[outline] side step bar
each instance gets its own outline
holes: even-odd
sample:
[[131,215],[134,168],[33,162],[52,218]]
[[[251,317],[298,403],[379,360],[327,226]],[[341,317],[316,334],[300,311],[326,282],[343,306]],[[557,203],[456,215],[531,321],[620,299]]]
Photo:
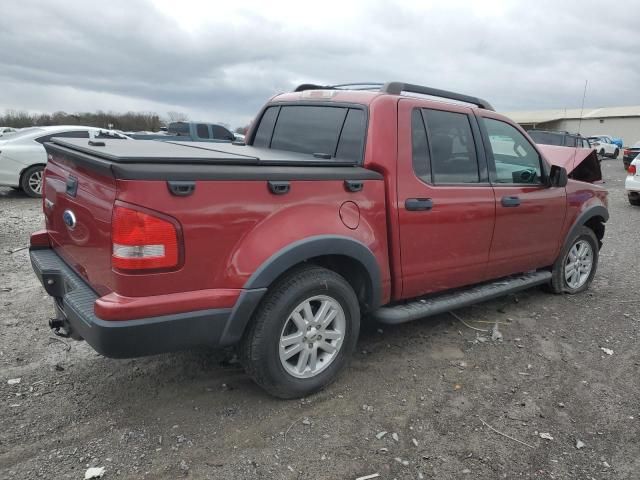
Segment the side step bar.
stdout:
[[379,322],[387,324],[398,324],[442,313],[499,297],[546,283],[550,280],[552,275],[550,271],[537,271],[531,273],[503,278],[499,280],[470,287],[434,296],[413,300],[407,303],[382,307],[371,313],[371,317]]

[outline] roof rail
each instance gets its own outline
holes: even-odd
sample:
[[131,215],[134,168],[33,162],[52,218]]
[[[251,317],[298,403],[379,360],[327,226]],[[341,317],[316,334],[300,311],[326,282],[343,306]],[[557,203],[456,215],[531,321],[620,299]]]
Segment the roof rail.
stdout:
[[459,101],[476,105],[481,108],[488,110],[494,110],[490,103],[480,98],[466,95],[444,90],[428,87],[400,82],[386,82],[380,91],[389,94],[399,95],[403,92],[417,93],[431,96],[444,98]]
[[454,100],[475,105],[481,108],[489,110],[494,110],[490,103],[480,98],[434,88],[417,85],[401,82],[389,82],[385,83],[375,82],[359,82],[346,84],[332,85],[300,84],[293,92],[301,92],[307,90],[373,90],[388,94],[399,95],[403,92],[415,93]]
[[325,90],[323,89],[334,90],[380,90],[384,84],[380,82],[359,82],[355,83],[332,85],[300,84],[293,92],[301,92],[307,90]]

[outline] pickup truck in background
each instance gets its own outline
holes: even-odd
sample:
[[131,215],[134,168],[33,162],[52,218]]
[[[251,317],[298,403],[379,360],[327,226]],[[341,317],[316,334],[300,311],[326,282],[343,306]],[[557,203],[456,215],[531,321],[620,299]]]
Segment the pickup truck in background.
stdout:
[[552,292],[573,294],[586,290],[595,275],[608,212],[606,190],[592,182],[602,179],[596,155],[567,155],[567,148],[536,145],[519,126],[497,112],[483,99],[395,81],[363,90],[306,85],[271,99],[259,113],[243,144],[213,145],[203,142],[131,142],[54,139],[45,145],[48,153],[43,200],[45,229],[31,235],[30,257],[35,273],[54,300],[56,315],[49,323],[56,333],[85,339],[101,354],[119,359],[194,347],[237,345],[246,372],[271,394],[284,398],[305,396],[333,382],[355,348],[362,317],[391,325],[411,321],[542,284]]
[[198,122],[188,122],[181,121],[177,122],[172,122],[168,124],[166,133],[158,133],[156,134],[131,132],[126,135],[137,140],[183,141],[212,142],[231,142],[237,140],[236,135],[221,125]]

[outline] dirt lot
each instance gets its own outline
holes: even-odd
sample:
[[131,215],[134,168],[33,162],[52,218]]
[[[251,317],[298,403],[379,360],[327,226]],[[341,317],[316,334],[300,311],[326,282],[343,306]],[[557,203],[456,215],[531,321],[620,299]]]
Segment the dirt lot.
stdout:
[[[372,325],[365,328],[350,368],[326,391],[304,400],[282,401],[270,398],[246,377],[229,352],[194,351],[125,361],[103,358],[84,343],[54,339],[45,323],[52,313],[51,302],[32,274],[27,250],[12,251],[27,244],[29,233],[41,226],[40,203],[7,189],[0,189],[0,479],[82,478],[88,466],[106,467],[105,478],[318,479],[353,479],[378,472],[381,479],[527,478],[640,479],[640,355],[638,351],[640,321],[638,233],[640,229],[640,208],[630,206],[625,197],[621,161],[603,161],[611,212],[599,272],[589,294],[556,297],[536,290],[459,311],[460,317],[475,328],[488,329],[496,319],[504,340],[492,341],[489,334],[472,330],[448,314],[392,328]],[[609,356],[600,347],[613,350]]]

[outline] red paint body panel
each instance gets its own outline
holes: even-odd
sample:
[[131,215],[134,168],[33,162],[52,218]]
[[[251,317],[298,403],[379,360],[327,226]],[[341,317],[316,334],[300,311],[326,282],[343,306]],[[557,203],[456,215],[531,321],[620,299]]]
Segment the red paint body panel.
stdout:
[[[116,179],[76,164],[72,158],[61,154],[50,159],[45,171],[45,213],[47,234],[38,231],[32,238],[32,246],[50,245],[101,296],[94,305],[97,317],[107,320],[125,320],[200,310],[233,307],[251,275],[276,253],[301,240],[318,235],[337,235],[358,240],[373,253],[381,273],[381,300],[383,304],[551,265],[557,256],[568,232],[582,211],[594,205],[606,205],[606,192],[600,187],[571,180],[565,189],[529,186],[463,185],[431,185],[416,177],[412,167],[411,109],[419,106],[499,119],[524,130],[504,117],[492,112],[430,100],[375,93],[334,91],[319,100],[362,104],[368,107],[368,126],[363,167],[381,173],[384,180],[365,180],[361,192],[347,192],[341,180],[292,180],[287,195],[272,195],[265,180],[196,180],[194,194],[180,198],[171,194],[165,181]],[[116,201],[170,218],[178,226],[181,239],[181,263],[175,270],[152,273],[125,273],[111,268],[111,214]],[[429,212],[409,211],[404,206],[407,198],[433,198],[434,208]],[[70,230],[62,220],[62,211],[71,208],[77,217],[77,228]],[[515,195],[524,200],[519,208],[502,208],[500,198]],[[311,101],[303,92],[276,96],[273,101]],[[79,188],[75,198],[64,193],[70,174],[78,178]]]
[[105,320],[126,320],[164,315],[168,312],[175,313],[183,313],[198,310],[225,308],[233,308],[242,290],[236,289],[208,289],[161,295],[142,297],[125,297],[112,292],[98,299],[95,304],[94,311],[99,318]]
[[[399,138],[398,147],[398,213],[400,228],[400,245],[402,256],[403,297],[407,298],[475,283],[485,280],[489,253],[494,228],[495,212],[494,192],[490,185],[430,185],[417,178],[412,166],[411,112],[415,107],[443,109],[442,103],[416,99],[400,100],[398,123]],[[429,211],[407,211],[403,203],[409,198],[429,198],[433,200],[433,208]],[[456,112],[470,114],[471,108],[447,105],[446,108]]]
[[[489,257],[489,277],[494,278],[532,270],[550,265],[554,262],[562,240],[561,233],[565,221],[566,195],[564,188],[550,188],[543,186],[510,186],[494,185],[496,212],[495,229]],[[515,195],[521,199],[521,205],[515,209],[501,206],[501,198]]]

